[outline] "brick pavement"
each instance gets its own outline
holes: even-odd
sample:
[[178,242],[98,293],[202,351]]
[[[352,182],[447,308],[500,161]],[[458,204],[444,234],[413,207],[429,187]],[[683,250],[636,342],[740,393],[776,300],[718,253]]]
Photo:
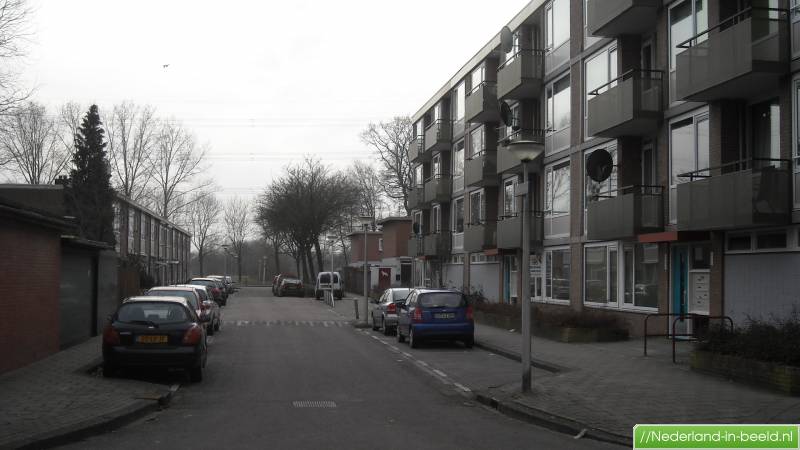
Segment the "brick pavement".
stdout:
[[[490,395],[500,396],[528,407],[617,435],[630,437],[635,423],[800,423],[800,399],[691,371],[687,365],[688,343],[680,343],[679,364],[672,364],[669,340],[662,338],[650,338],[647,358],[643,356],[641,339],[612,343],[567,344],[534,337],[532,352],[533,358],[564,368],[559,374],[534,379],[534,393],[526,396],[518,395],[519,383],[511,384],[491,390]],[[476,338],[478,342],[519,354],[521,346],[520,334],[484,325],[476,325]]]
[[89,374],[88,369],[100,361],[100,336],[36,362],[0,376],[0,448],[12,448],[25,444],[29,445],[41,439],[77,432],[84,426],[97,426],[117,419],[122,415],[154,407],[160,398],[169,395],[169,386],[122,378],[106,379],[100,376]]

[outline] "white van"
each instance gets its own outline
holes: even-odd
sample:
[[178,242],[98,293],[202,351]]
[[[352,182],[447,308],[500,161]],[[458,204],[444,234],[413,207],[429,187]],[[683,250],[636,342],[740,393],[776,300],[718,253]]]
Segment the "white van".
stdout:
[[323,296],[323,291],[329,289],[333,288],[334,297],[340,300],[343,296],[343,282],[339,272],[333,272],[332,281],[331,280],[331,272],[319,272],[317,276],[315,290],[315,297],[320,300]]

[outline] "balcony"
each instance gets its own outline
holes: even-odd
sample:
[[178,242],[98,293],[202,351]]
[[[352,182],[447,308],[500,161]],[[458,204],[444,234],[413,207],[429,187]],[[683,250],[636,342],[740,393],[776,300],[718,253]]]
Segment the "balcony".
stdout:
[[426,181],[424,198],[426,203],[434,202],[437,203],[445,203],[450,201],[451,197],[451,192],[452,180],[450,175],[435,175]]
[[484,81],[466,96],[465,109],[465,118],[467,122],[476,123],[496,123],[500,121],[499,105],[497,95],[497,86],[495,82]]
[[656,132],[662,116],[662,72],[656,71],[632,70],[589,93],[587,129],[590,136],[597,136],[613,138],[628,136],[647,136]]
[[587,239],[592,240],[607,240],[631,238],[640,234],[663,231],[664,227],[663,208],[663,188],[659,186],[629,186],[610,193],[600,193],[588,202],[586,215],[587,227]]
[[425,153],[444,150],[450,150],[452,133],[450,121],[440,120],[433,121],[425,130],[424,144],[423,146]]
[[[516,249],[522,247],[522,217],[519,213],[508,216],[503,216],[497,223],[497,248],[504,249]],[[531,212],[530,231],[531,248],[540,247],[543,239],[543,215],[539,212]]]
[[469,253],[478,252],[482,252],[487,249],[492,249],[497,247],[497,224],[494,222],[484,222],[477,224],[468,224],[464,232],[463,250]]
[[444,257],[449,256],[450,250],[450,245],[451,237],[449,232],[439,231],[441,232],[429,234],[424,237],[424,255],[430,257]]
[[588,0],[587,11],[587,30],[590,35],[614,38],[623,35],[640,35],[655,27],[659,7],[662,6],[662,0]]
[[424,241],[422,237],[412,236],[408,242],[408,256],[414,257],[424,256]]
[[413,210],[414,209],[419,209],[423,207],[425,203],[424,198],[424,185],[419,185],[411,187],[408,193],[408,208]]
[[711,168],[679,175],[688,181],[677,186],[677,229],[682,230],[722,230],[760,226],[789,224],[791,214],[791,201],[790,160],[755,159],[735,162],[715,168]]
[[519,129],[498,142],[496,173],[499,174],[512,171],[521,172],[521,161],[514,155],[510,151],[507,147],[509,143],[521,140],[527,140],[535,142],[541,146],[541,152],[543,155],[545,146],[544,143],[545,130],[529,130]]
[[539,98],[543,87],[544,50],[521,50],[498,68],[497,79],[497,96],[499,100],[512,99]]
[[477,154],[467,159],[465,163],[464,176],[466,186],[493,186],[497,185],[497,174],[496,165],[497,151],[482,151]]
[[789,29],[785,11],[750,8],[685,41],[677,46],[687,49],[677,55],[676,66],[676,99],[696,101],[710,101],[728,98],[737,99],[748,99],[758,97],[766,91],[778,87],[780,78],[789,72]]
[[430,154],[424,151],[424,136],[418,136],[412,140],[409,146],[409,161],[414,162],[422,162],[427,160],[430,158]]

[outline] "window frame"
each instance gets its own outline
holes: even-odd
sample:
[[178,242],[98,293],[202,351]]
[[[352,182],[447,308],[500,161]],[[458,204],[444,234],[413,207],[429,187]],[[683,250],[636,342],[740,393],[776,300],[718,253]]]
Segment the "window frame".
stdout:
[[[675,117],[670,120],[667,125],[668,141],[668,194],[669,196],[667,200],[668,204],[669,220],[668,224],[677,224],[677,186],[682,183],[673,183],[673,135],[672,130],[674,124],[690,119],[692,120],[693,143],[694,147],[693,150],[695,169],[693,170],[698,170],[698,132],[697,134],[698,123],[705,121],[710,121],[709,107],[706,105],[696,109]],[[709,139],[709,151],[710,149],[710,137]],[[673,194],[674,198],[675,203],[673,203]]]
[[[570,304],[573,291],[571,280],[574,268],[572,266],[572,251],[569,245],[548,247],[543,250],[543,257],[541,275],[542,295],[539,297],[534,299],[535,302],[544,303],[548,303],[564,305],[568,305]],[[547,273],[548,275],[548,264],[552,265],[552,252],[562,252],[564,251],[569,252],[570,269],[569,290],[569,299],[557,299],[552,297],[552,291],[550,296],[548,296]],[[549,273],[552,274],[552,268],[551,266]],[[552,282],[551,284],[551,291],[552,289]]]
[[619,53],[617,41],[613,41],[601,49],[584,58],[582,72],[584,89],[582,93],[583,99],[582,103],[584,127],[584,140],[590,140],[595,137],[588,134],[588,109],[589,93],[597,88],[588,86],[589,67],[589,63],[598,58],[606,57],[606,68],[605,81],[598,86],[599,88],[605,84],[607,85],[598,90],[599,93],[603,93],[616,86],[616,82],[608,84],[611,81],[616,79],[619,75],[618,67],[619,61]]

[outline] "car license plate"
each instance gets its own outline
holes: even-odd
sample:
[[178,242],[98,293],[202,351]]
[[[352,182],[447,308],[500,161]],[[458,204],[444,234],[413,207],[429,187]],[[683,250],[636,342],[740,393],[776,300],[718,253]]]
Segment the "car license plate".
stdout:
[[150,344],[159,344],[168,342],[168,336],[164,335],[142,335],[137,337],[137,342],[141,343]]
[[454,319],[455,317],[455,313],[440,313],[438,314],[434,314],[434,317],[437,319]]

